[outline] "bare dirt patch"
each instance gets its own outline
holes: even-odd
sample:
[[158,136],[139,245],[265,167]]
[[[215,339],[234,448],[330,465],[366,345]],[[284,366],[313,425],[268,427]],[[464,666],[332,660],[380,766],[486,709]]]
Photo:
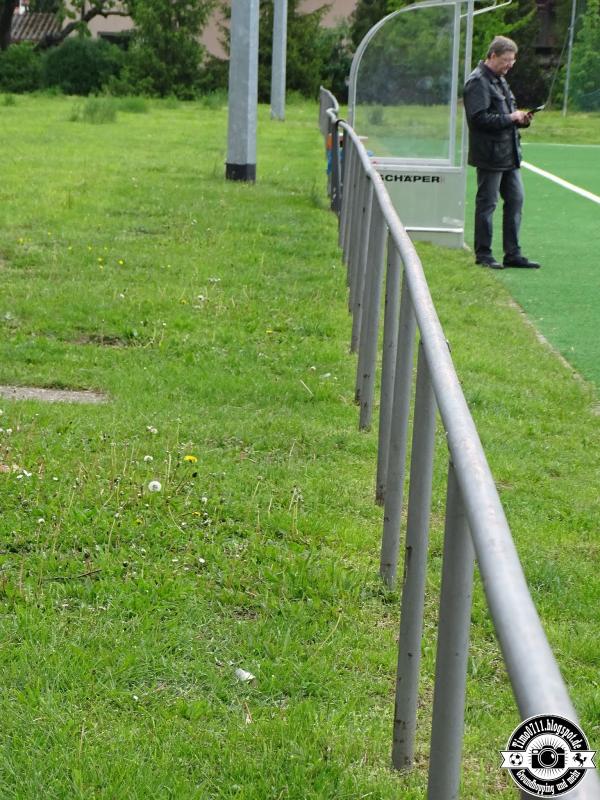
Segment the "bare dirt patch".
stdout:
[[79,403],[98,404],[108,402],[108,396],[102,393],[98,392],[83,390],[72,390],[32,387],[0,385],[0,397],[12,400],[36,400],[44,402],[55,403],[59,402],[66,403]]

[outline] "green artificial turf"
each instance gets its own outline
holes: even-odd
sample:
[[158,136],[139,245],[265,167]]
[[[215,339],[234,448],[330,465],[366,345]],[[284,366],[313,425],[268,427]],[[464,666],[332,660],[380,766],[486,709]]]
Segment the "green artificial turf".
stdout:
[[[537,143],[527,143],[523,149],[524,159],[536,166],[584,190],[600,196],[600,144],[577,144]],[[600,119],[598,125],[600,138]]]
[[[522,172],[526,195],[521,237],[523,252],[544,265],[540,271],[510,269],[497,274],[536,327],[582,376],[600,386],[600,339],[598,335],[598,300],[600,293],[600,205],[524,168]],[[577,136],[573,132],[565,144],[532,142],[524,144],[524,159],[530,163],[592,193],[600,193],[600,146],[587,144],[586,140],[591,138],[590,130],[600,137],[600,115],[584,115]],[[548,117],[540,116],[536,121],[536,137],[546,134],[553,141],[552,126],[562,124],[563,117],[556,115]],[[467,238],[471,240],[474,186],[474,170],[470,169],[467,202]],[[501,201],[495,217],[495,256],[501,259]],[[524,131],[523,140],[529,137],[530,131]],[[576,128],[571,120],[571,131]]]
[[[358,432],[346,291],[335,218],[326,207],[323,142],[318,132],[316,103],[290,105],[283,125],[259,108],[258,183],[254,186],[225,182],[226,110],[218,103],[129,102],[103,110],[101,97],[87,110],[71,98],[19,97],[2,108],[2,127],[11,148],[0,186],[0,383],[106,391],[109,403],[91,406],[0,400],[0,796],[3,800],[273,798],[423,798],[426,786],[447,458],[443,431],[438,430],[416,768],[402,776],[389,769],[400,593],[385,591],[378,577],[382,510],[373,504],[377,431]],[[494,275],[474,267],[469,254],[419,247],[464,390],[477,422],[540,615],[592,747],[600,738],[597,536],[599,514],[600,419],[594,412],[595,396],[535,337]],[[498,756],[518,718],[478,578],[472,614],[462,798],[515,797]],[[256,676],[248,683],[235,679],[238,667]]]

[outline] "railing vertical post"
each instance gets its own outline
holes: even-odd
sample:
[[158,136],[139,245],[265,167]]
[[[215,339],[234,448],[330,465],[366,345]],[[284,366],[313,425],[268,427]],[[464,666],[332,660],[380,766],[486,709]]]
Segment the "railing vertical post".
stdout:
[[331,123],[332,147],[331,176],[330,177],[331,193],[331,208],[339,217],[341,209],[341,151],[337,120]]
[[364,213],[360,223],[362,235],[355,265],[355,269],[349,295],[350,308],[353,317],[350,352],[357,352],[360,339],[360,334],[362,322],[365,296],[364,295],[365,280],[367,268],[371,225],[373,198],[373,182],[367,174],[363,173],[366,188],[363,207]]
[[391,235],[388,236],[386,286],[380,398],[378,450],[377,476],[376,483],[376,502],[383,506],[387,471],[395,368],[398,338],[401,260],[398,251],[393,242]]
[[356,199],[355,213],[352,223],[355,233],[353,240],[355,244],[352,249],[348,263],[347,280],[347,284],[350,290],[348,297],[348,308],[351,313],[353,310],[354,299],[356,292],[356,277],[359,270],[358,265],[360,261],[363,248],[363,241],[366,235],[365,228],[366,196],[367,180],[364,171],[361,167],[360,160],[356,164],[359,171],[355,185]]
[[384,252],[386,233],[385,219],[378,203],[374,201],[371,208],[371,221],[363,298],[363,303],[358,360],[356,394],[357,399],[360,403],[360,413],[359,426],[361,430],[370,427],[373,405],[377,352],[379,321],[383,275]]
[[[364,199],[366,188],[366,178],[358,150],[354,148],[352,190],[353,196],[352,213],[350,225],[347,279],[348,286],[352,289],[356,271],[356,266],[359,259],[362,238],[364,234],[362,227],[362,222],[364,215]],[[353,310],[349,303],[349,311]]]
[[456,800],[459,796],[460,770],[464,725],[464,710],[474,564],[474,551],[462,498],[452,463],[449,464],[448,480],[438,635],[428,787],[427,800]]
[[351,137],[347,137],[348,140],[345,146],[346,150],[343,181],[344,189],[343,193],[342,216],[342,224],[340,228],[340,244],[342,248],[344,263],[348,264],[348,255],[350,243],[350,236],[355,199],[354,192],[354,183],[355,163],[358,157],[354,143],[352,141]]
[[412,380],[413,352],[416,322],[405,271],[402,284],[399,325],[392,412],[384,504],[384,522],[381,548],[380,573],[385,582],[389,587],[393,586],[396,577],[399,546],[404,484],[408,421]]
[[409,497],[400,626],[393,735],[392,762],[396,769],[409,769],[413,766],[418,696],[418,690],[426,576],[436,418],[436,404],[423,344],[419,350],[415,400]]

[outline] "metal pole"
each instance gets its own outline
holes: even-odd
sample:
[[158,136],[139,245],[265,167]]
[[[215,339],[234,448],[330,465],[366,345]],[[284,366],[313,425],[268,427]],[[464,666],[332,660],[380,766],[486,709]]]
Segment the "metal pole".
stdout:
[[272,51],[271,94],[271,119],[284,120],[285,116],[286,60],[287,26],[287,0],[274,0],[273,34]]
[[451,85],[450,108],[449,148],[448,155],[449,163],[455,166],[457,162],[456,153],[457,112],[458,98],[458,79],[461,35],[460,37],[461,21],[461,4],[457,3],[455,7],[453,44],[452,67]]
[[368,300],[363,307],[359,351],[359,369],[358,398],[360,402],[359,430],[368,429],[371,423],[373,406],[379,323],[383,275],[384,251],[386,235],[385,221],[378,203],[373,199],[371,212],[372,216],[371,233],[369,240],[369,252],[365,278],[365,290],[362,296]]
[[231,11],[231,42],[229,72],[228,118],[228,140],[226,170],[226,179],[255,182],[256,176],[256,137],[257,113],[258,67],[259,0],[232,0]]
[[474,551],[462,497],[452,462],[449,462],[445,532],[437,648],[429,774],[427,800],[456,800],[459,796],[467,663],[470,628],[474,559]]
[[569,40],[568,47],[566,71],[564,93],[562,115],[566,116],[567,112],[570,77],[573,44],[576,13],[576,4],[577,0],[572,0],[570,25],[569,30]]
[[341,185],[342,189],[341,200],[341,207],[338,242],[342,252],[343,263],[347,265],[347,242],[349,223],[351,211],[351,196],[350,189],[352,173],[353,145],[350,137],[344,134],[344,156],[342,166],[342,170]]
[[359,224],[361,233],[360,245],[357,249],[357,257],[355,266],[352,272],[350,288],[350,309],[352,313],[352,327],[350,352],[357,352],[359,343],[364,306],[364,290],[368,258],[369,235],[371,223],[373,200],[373,189],[372,180],[363,172],[362,180],[365,198],[362,204],[363,214]]
[[387,265],[381,378],[378,449],[377,477],[376,482],[376,503],[383,505],[384,500],[388,459],[395,369],[398,339],[401,261],[398,251],[393,242],[392,238],[388,235]]
[[384,520],[380,561],[380,573],[387,586],[392,587],[396,577],[399,548],[404,485],[408,422],[412,380],[413,352],[416,322],[405,270],[403,276],[401,298],[397,354],[394,381],[394,392],[389,447],[384,510]]
[[420,344],[416,389],[409,498],[399,641],[393,737],[392,762],[395,768],[401,770],[413,768],[419,676],[425,590],[435,435],[436,405],[423,346]]
[[352,182],[348,189],[351,194],[352,211],[350,223],[349,240],[347,264],[347,281],[350,291],[348,297],[348,309],[351,313],[353,309],[352,300],[356,288],[355,286],[356,268],[359,257],[361,242],[365,232],[363,226],[363,219],[365,211],[364,201],[367,179],[357,149],[353,147],[353,163]]
[[355,164],[358,174],[355,173],[355,179],[352,187],[354,207],[349,251],[347,268],[347,285],[349,289],[348,300],[348,309],[352,314],[354,306],[356,291],[356,281],[365,232],[366,189],[367,179],[365,172],[361,169],[360,161],[357,157]]
[[344,221],[342,245],[344,260],[349,267],[350,257],[351,239],[353,234],[356,200],[355,185],[359,159],[356,149],[353,143],[349,141],[345,156],[344,173],[343,196],[345,203],[346,212]]
[[331,183],[331,208],[340,218],[341,208],[341,150],[337,122],[331,125],[332,137],[332,160]]

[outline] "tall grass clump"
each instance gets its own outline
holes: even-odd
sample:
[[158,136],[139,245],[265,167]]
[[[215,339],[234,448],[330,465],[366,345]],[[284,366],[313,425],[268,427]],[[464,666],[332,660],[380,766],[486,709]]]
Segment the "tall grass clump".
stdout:
[[147,99],[140,96],[125,96],[118,99],[118,110],[122,112],[143,114],[148,113],[149,107]]
[[120,106],[114,98],[108,97],[92,97],[81,103],[76,103],[72,108],[69,117],[69,121],[76,122],[85,122],[93,124],[105,124],[115,122],[117,117],[117,111]]

